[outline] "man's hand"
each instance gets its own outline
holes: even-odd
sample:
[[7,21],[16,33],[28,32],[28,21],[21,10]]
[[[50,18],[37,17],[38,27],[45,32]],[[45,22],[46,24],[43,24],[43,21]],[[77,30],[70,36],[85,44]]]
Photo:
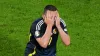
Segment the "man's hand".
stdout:
[[55,21],[56,27],[60,27],[60,20],[59,13],[57,12],[55,17]]
[[44,20],[44,21],[47,25],[46,30],[43,36],[39,38],[36,38],[37,42],[39,43],[41,47],[46,48],[47,48],[51,35],[52,31],[52,27],[54,24],[54,16],[53,18],[50,11],[47,11],[46,16],[45,14],[43,15],[42,16]]
[[50,12],[50,10],[49,12],[48,10],[46,15],[43,15],[44,20],[47,25],[52,26],[54,25],[54,16],[53,18]]
[[60,19],[58,11],[56,15],[58,16],[55,17],[56,25],[56,26],[60,34],[62,40],[64,44],[68,46],[70,43],[70,38],[68,34],[66,34],[60,25]]

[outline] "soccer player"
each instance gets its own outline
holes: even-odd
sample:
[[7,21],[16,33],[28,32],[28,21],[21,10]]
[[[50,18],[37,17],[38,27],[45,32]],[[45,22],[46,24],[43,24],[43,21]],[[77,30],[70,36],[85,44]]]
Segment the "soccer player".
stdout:
[[41,18],[37,19],[36,21],[32,23],[32,25],[30,29],[30,40],[27,45],[25,51],[25,56],[56,56],[56,45],[58,38],[58,34],[60,34],[60,36],[64,44],[68,46],[70,43],[70,38],[67,31],[65,22],[64,21],[64,20],[59,17],[59,15],[58,11],[56,7],[52,5],[48,5],[44,8],[44,12]]

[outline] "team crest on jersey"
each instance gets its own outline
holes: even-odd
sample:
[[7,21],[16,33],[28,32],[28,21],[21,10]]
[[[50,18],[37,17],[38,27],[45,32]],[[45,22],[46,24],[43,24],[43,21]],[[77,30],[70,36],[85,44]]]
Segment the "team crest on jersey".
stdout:
[[53,29],[53,33],[56,34],[57,32],[57,30],[55,29]]
[[39,36],[40,35],[39,31],[35,31],[35,36]]

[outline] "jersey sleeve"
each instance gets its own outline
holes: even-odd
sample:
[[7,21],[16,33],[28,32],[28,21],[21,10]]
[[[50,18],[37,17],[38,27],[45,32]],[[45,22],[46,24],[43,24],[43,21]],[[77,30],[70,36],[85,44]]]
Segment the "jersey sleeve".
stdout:
[[35,38],[38,38],[43,36],[43,33],[42,33],[39,25],[35,23],[33,23],[30,29],[30,31],[31,35]]
[[66,34],[68,34],[67,27],[65,21],[62,19],[60,19],[60,24],[63,30]]

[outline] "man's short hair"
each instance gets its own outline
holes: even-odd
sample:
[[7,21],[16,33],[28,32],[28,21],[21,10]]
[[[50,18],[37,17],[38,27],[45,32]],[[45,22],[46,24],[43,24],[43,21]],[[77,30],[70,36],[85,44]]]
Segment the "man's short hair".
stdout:
[[47,10],[54,11],[58,10],[57,9],[54,5],[47,5],[46,7],[45,5],[44,12],[45,14]]

